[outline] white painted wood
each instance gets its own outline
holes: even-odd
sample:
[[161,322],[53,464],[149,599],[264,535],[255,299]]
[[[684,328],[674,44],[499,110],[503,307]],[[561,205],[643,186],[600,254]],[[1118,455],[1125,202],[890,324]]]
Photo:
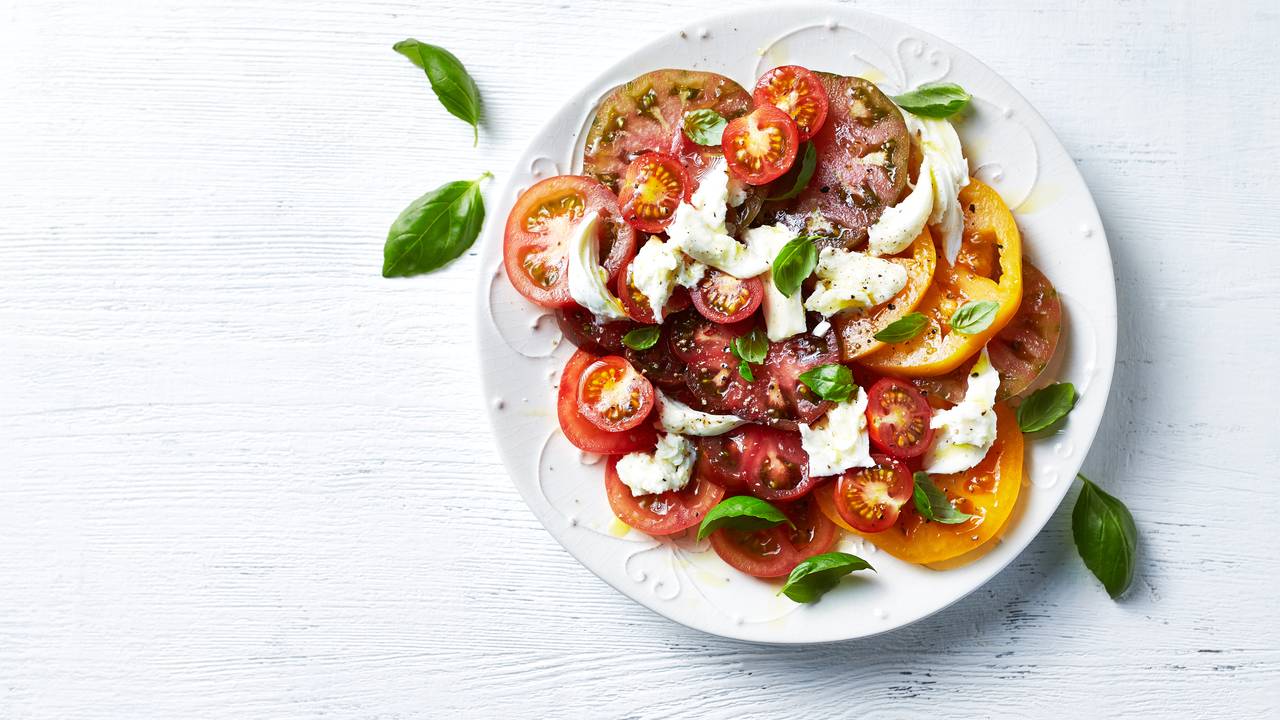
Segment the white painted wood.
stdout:
[[[1069,503],[1017,563],[968,600],[920,624],[870,641],[786,650],[718,640],[674,625],[634,605],[581,568],[535,523],[496,461],[471,358],[474,257],[432,277],[393,282],[377,277],[384,229],[407,201],[447,180],[506,170],[529,134],[590,68],[664,31],[673,16],[718,11],[716,3],[497,0],[473,6],[381,0],[102,3],[50,0],[0,4],[0,718],[625,717],[780,715],[911,717],[929,711],[958,716],[1274,717],[1280,709],[1280,625],[1273,616],[1277,591],[1274,376],[1280,345],[1277,223],[1280,71],[1272,59],[1280,18],[1268,3],[1039,3],[993,0],[965,9],[943,0],[859,2],[960,44],[1018,85],[1057,130],[1092,187],[1113,245],[1121,316],[1119,362],[1108,415],[1085,470],[1129,503],[1143,532],[1140,577],[1128,599],[1113,604],[1081,566],[1069,542]],[[480,147],[470,148],[470,129],[441,111],[422,77],[388,47],[406,35],[446,44],[471,67],[487,102]]]

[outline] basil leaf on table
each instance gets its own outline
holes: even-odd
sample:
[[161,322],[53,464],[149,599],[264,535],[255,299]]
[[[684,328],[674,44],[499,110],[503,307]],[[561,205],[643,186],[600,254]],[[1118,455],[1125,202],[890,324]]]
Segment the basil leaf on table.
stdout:
[[1137,531],[1132,515],[1122,502],[1103,491],[1083,475],[1078,475],[1084,485],[1072,512],[1072,533],[1076,547],[1087,568],[1099,579],[1113,600],[1124,593],[1131,583],[1135,566],[1137,546]]
[[654,346],[659,338],[661,331],[661,327],[657,325],[647,325],[632,330],[626,333],[623,338],[623,344],[634,350],[645,350]]
[[741,361],[739,371],[743,378],[750,382],[754,382],[754,376],[749,364],[763,362],[768,350],[768,339],[760,329],[756,328],[749,332],[732,340],[730,347],[732,354]]
[[999,308],[999,303],[992,301],[971,301],[964,304],[955,312],[950,320],[950,324],[953,330],[962,334],[971,335],[981,332],[991,325]]
[[894,103],[918,116],[941,119],[949,117],[964,109],[971,100],[971,95],[960,86],[953,83],[928,83],[906,93],[893,97]]
[[782,179],[784,185],[787,178],[792,178],[791,188],[777,196],[768,197],[767,201],[779,201],[791,199],[797,196],[808,186],[816,167],[817,155],[815,145],[810,141],[806,141],[803,146],[800,162],[794,165],[795,173],[788,172]]
[[924,329],[928,322],[926,316],[918,312],[912,312],[894,321],[874,335],[875,340],[888,343],[897,343],[912,339]]
[[493,176],[487,172],[475,180],[450,182],[418,198],[403,211],[390,228],[384,248],[383,277],[406,277],[430,272],[442,267],[462,254],[474,243],[483,222],[485,211],[480,186],[482,181]]
[[477,86],[459,59],[444,48],[412,39],[406,39],[395,44],[392,48],[425,72],[438,99],[449,113],[473,126],[473,144],[478,142],[478,128],[480,117],[480,95]]
[[715,110],[708,108],[686,112],[683,118],[683,128],[686,135],[697,144],[705,146],[721,146],[723,132],[729,121]]
[[1017,409],[1017,420],[1022,433],[1033,433],[1042,431],[1050,427],[1068,414],[1073,408],[1077,398],[1073,384],[1068,381],[1047,386],[1036,391],[1026,398]]
[[932,480],[928,473],[919,470],[913,474],[914,485],[913,496],[915,506],[919,513],[924,519],[944,524],[958,524],[970,519],[972,515],[958,510],[948,499],[945,494]]
[[815,601],[838,584],[839,580],[851,572],[867,569],[874,570],[868,562],[857,556],[840,552],[831,552],[811,557],[797,565],[790,574],[779,594],[783,594],[795,602],[810,603]]
[[803,282],[813,271],[817,264],[818,250],[811,237],[801,236],[790,241],[780,249],[771,266],[772,278],[775,286],[785,297],[790,297],[799,290]]
[[837,402],[845,402],[852,396],[856,387],[850,368],[841,364],[829,364],[813,368],[800,374],[798,379],[822,399]]
[[719,529],[727,527],[743,530],[760,530],[783,523],[795,527],[790,519],[772,504],[752,496],[735,496],[722,501],[706,514],[697,531],[697,539],[702,539]]

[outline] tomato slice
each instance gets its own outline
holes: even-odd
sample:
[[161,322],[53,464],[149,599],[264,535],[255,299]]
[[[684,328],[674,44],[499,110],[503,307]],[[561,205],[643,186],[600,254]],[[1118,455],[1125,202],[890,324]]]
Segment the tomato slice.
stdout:
[[712,482],[696,477],[691,478],[688,484],[680,490],[650,495],[633,496],[630,489],[620,479],[616,471],[617,457],[608,459],[606,466],[605,483],[608,500],[612,510],[619,520],[634,529],[652,535],[669,535],[699,524],[706,513],[720,502],[724,495],[724,488]]
[[716,323],[729,324],[744,320],[752,315],[761,304],[764,296],[764,286],[759,278],[741,279],[715,269],[708,269],[707,273],[697,285],[692,296],[693,305],[704,317]]
[[855,529],[865,533],[877,533],[892,527],[898,519],[901,508],[912,497],[914,488],[912,474],[904,464],[887,456],[875,454],[871,456],[877,465],[869,468],[851,468],[841,475],[834,486],[835,507],[841,518]]
[[624,356],[641,374],[657,386],[668,392],[687,393],[685,382],[685,365],[671,352],[667,340],[670,334],[668,327],[662,326],[659,339],[652,347],[642,350],[637,350],[629,347],[625,348]]
[[793,65],[775,67],[760,77],[753,92],[753,98],[757,105],[772,105],[787,113],[796,123],[801,143],[811,139],[824,124],[828,109],[827,93],[816,75],[804,67]]
[[[631,283],[630,268],[634,258],[628,260],[619,273],[617,279],[617,294],[627,315],[636,322],[650,324],[656,323],[648,297],[639,290]],[[690,302],[688,291],[682,287],[676,287],[663,310],[664,319],[689,306]]]
[[507,219],[504,240],[504,264],[508,277],[517,291],[533,303],[547,307],[558,308],[575,304],[569,293],[567,277],[567,243],[576,231],[579,221],[590,212],[599,212],[601,219],[598,228],[599,256],[609,278],[614,278],[622,265],[635,254],[635,230],[623,220],[618,201],[611,191],[592,178],[581,176],[557,176],[540,181],[518,198]]
[[792,521],[796,528],[780,527],[786,534],[796,556],[796,564],[815,555],[829,551],[838,539],[839,528],[822,513],[812,494],[796,501],[779,505],[779,507]]
[[598,427],[584,416],[579,408],[579,387],[584,372],[598,357],[579,349],[569,360],[562,372],[557,397],[557,412],[561,430],[570,443],[582,450],[607,455],[651,450],[656,446],[657,430],[649,424],[642,424],[622,432],[609,432]]
[[746,429],[745,445],[748,453],[743,462],[743,473],[751,494],[770,502],[795,500],[807,494],[818,481],[809,475],[807,453],[802,449],[800,436],[796,433],[760,426],[751,426]]
[[726,528],[713,533],[710,538],[712,547],[720,558],[739,571],[761,578],[781,577],[787,575],[803,560],[830,550],[837,538],[837,526],[824,516],[814,504],[807,499],[778,506],[795,525],[794,529],[784,524],[761,530],[747,531]]
[[622,341],[625,334],[636,327],[635,323],[624,321],[600,323],[590,311],[575,304],[556,311],[555,315],[557,324],[563,335],[576,347],[596,355],[614,355],[622,353],[625,347]]
[[691,193],[691,183],[688,173],[677,158],[665,153],[647,152],[635,158],[627,167],[619,194],[619,199],[624,219],[638,230],[652,233],[661,232],[671,221],[680,202],[687,199]]
[[1060,297],[1049,279],[1035,267],[1024,260],[1023,271],[1022,300],[1018,311],[1009,323],[987,344],[990,360],[1000,376],[1000,389],[997,399],[1006,399],[1024,392],[1042,373],[1055,354],[1062,330],[1062,310]]
[[607,356],[595,361],[584,370],[579,381],[578,396],[578,408],[580,413],[599,428],[611,432],[620,432],[634,428],[646,419],[654,407],[655,396],[652,384],[623,357]]
[[771,105],[761,105],[745,116],[732,120],[727,126],[723,134],[722,147],[729,170],[735,176],[752,185],[763,185],[783,175],[795,161],[799,143],[799,132],[795,121],[785,112]]
[[823,400],[799,380],[799,376],[807,371],[823,365],[838,363],[840,359],[833,335],[829,332],[821,337],[806,333],[794,336],[782,342],[771,344],[765,362],[769,400],[768,407],[774,407],[774,398],[780,396],[787,417],[808,424],[814,422],[827,412],[833,404]]
[[747,435],[746,431],[741,430],[719,436],[701,437],[696,439],[698,451],[695,471],[699,476],[731,489],[740,489],[746,487],[745,461],[748,454]]
[[932,234],[926,226],[904,254],[882,258],[902,266],[907,270],[908,280],[907,285],[887,302],[865,310],[850,310],[836,315],[832,321],[840,341],[841,358],[846,361],[855,360],[886,346],[874,336],[897,320],[913,312],[920,303],[930,286],[935,272],[937,256]]
[[932,410],[925,398],[914,386],[900,379],[885,377],[874,384],[869,390],[867,411],[869,435],[871,441],[882,450],[897,459],[909,459],[923,454],[932,440],[933,431],[930,427]]

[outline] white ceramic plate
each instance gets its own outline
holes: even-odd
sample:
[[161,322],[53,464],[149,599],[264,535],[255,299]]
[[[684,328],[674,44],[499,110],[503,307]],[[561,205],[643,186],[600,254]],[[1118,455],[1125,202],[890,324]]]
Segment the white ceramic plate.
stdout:
[[[1090,193],[1068,155],[1043,119],[1008,83],[963,50],[897,21],[840,6],[789,6],[784,18],[770,8],[747,10],[676,28],[589,80],[538,133],[492,200],[482,250],[478,321],[480,361],[487,401],[502,458],[516,487],[544,526],[569,552],[610,585],[651,610],[690,627],[726,637],[770,643],[812,643],[864,637],[901,627],[942,609],[981,586],[1014,559],[1041,530],[1066,494],[1100,423],[1112,376],[1116,341],[1114,282],[1106,238]],[[776,595],[778,584],[759,581],[726,567],[705,542],[658,540],[629,530],[611,514],[603,491],[603,463],[574,449],[559,432],[554,403],[558,373],[574,348],[562,341],[552,316],[520,298],[504,276],[501,254],[505,218],[518,194],[543,177],[581,171],[581,145],[597,101],[610,89],[646,71],[667,67],[709,70],[729,76],[749,90],[762,71],[784,63],[868,78],[891,94],[942,78],[959,83],[974,95],[973,110],[958,127],[973,174],[997,189],[1016,214],[1028,256],[1053,280],[1064,300],[1065,329],[1056,368],[1045,374],[1075,383],[1082,396],[1064,429],[1054,437],[1028,443],[1026,478],[1018,508],[1000,545],[971,565],[940,572],[898,561],[861,540],[846,537],[839,548],[866,557],[879,572],[859,574],[815,604],[803,606]]]

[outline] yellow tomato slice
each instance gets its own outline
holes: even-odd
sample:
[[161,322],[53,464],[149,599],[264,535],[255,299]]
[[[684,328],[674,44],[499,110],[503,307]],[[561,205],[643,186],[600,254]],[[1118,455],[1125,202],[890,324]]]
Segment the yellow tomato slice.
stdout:
[[[914,309],[926,316],[928,323],[922,333],[910,340],[888,346],[860,358],[859,362],[879,372],[914,377],[941,375],[951,371],[975,354],[1014,317],[1022,297],[1021,237],[1012,214],[996,192],[975,178],[959,194],[965,220],[963,243],[954,266],[940,256],[931,286]],[[950,320],[957,309],[968,301],[996,301],[999,306],[993,322],[985,329],[971,335],[951,331]]]
[[904,267],[909,275],[907,285],[887,302],[870,309],[866,312],[849,311],[837,315],[833,320],[840,343],[842,360],[851,361],[885,347],[883,343],[873,337],[890,324],[913,311],[921,302],[930,287],[936,267],[937,255],[932,236],[927,226],[902,255],[884,258]]
[[975,515],[969,521],[953,525],[925,521],[915,509],[913,502],[907,502],[895,526],[878,533],[858,533],[841,519],[835,507],[830,485],[815,492],[819,506],[825,515],[843,528],[859,535],[895,557],[916,564],[934,564],[961,558],[966,562],[974,560],[997,544],[988,542],[1000,532],[1016,505],[1022,483],[1023,465],[1023,438],[1013,411],[1002,404],[996,404],[997,440],[982,462],[967,472],[932,476],[933,481],[961,511]]

